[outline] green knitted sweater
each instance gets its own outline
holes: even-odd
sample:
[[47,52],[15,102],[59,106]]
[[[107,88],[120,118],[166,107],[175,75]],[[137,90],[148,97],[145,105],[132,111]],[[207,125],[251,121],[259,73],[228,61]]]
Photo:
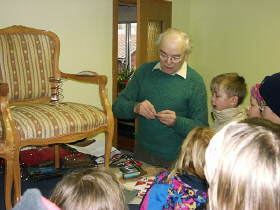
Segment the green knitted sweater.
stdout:
[[[144,64],[138,69],[133,77],[129,82],[127,87],[120,93],[117,99],[113,104],[113,112],[119,119],[131,119],[137,117],[139,124],[136,137],[142,147],[158,157],[168,160],[174,160],[176,159],[182,143],[189,131],[193,128],[199,126],[208,126],[207,99],[205,87],[202,77],[194,70],[188,66],[186,79],[178,75],[171,75],[159,70],[152,70],[158,61],[153,62]],[[145,100],[149,100],[154,106],[157,112],[164,110],[173,110],[176,114],[176,122],[171,128],[162,123],[157,119],[148,119],[133,112],[133,109],[136,104]]]

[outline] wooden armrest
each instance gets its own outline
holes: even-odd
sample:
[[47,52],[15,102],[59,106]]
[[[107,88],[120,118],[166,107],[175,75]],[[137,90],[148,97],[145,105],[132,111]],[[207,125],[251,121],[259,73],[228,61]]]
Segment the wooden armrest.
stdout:
[[9,92],[8,84],[6,83],[0,83],[0,96],[7,97],[7,96]]
[[73,74],[65,73],[61,72],[61,77],[67,79],[79,81],[81,82],[92,83],[104,85],[108,84],[107,83],[107,77],[104,75],[98,75],[97,73],[88,71],[84,71],[84,75],[82,71],[80,74]]
[[113,115],[111,106],[107,95],[106,92],[107,76],[103,75],[98,75],[98,74],[94,72],[85,71],[81,73],[83,74],[73,74],[65,73],[61,72],[61,77],[67,79],[74,80],[82,82],[98,84],[99,86],[99,91],[101,102],[102,105],[105,112],[108,116],[107,117],[108,120],[113,121]]

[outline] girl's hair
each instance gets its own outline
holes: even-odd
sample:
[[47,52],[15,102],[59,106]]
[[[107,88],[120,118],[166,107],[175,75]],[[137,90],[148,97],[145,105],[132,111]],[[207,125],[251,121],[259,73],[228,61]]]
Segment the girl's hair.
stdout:
[[275,125],[271,126],[272,123],[265,120],[249,119],[251,120],[240,122],[233,122],[226,126],[213,137],[206,151],[205,175],[209,184],[209,204],[210,210],[246,210],[259,209],[280,210],[280,141],[279,126],[277,130]]
[[211,82],[210,87],[211,92],[214,93],[219,89],[221,88],[229,97],[236,96],[238,97],[238,101],[237,105],[240,105],[243,101],[247,93],[247,88],[245,80],[242,76],[240,76],[236,73],[223,73],[225,74],[221,74],[214,77]]
[[75,171],[63,177],[63,178],[56,186],[50,198],[50,200],[62,209],[65,210],[112,210],[127,209],[124,197],[120,184],[114,174],[109,171],[109,169],[101,168],[96,169],[86,169],[78,171]]
[[169,176],[169,178],[173,177],[176,173],[177,174],[181,175],[187,172],[189,175],[193,175],[203,179],[205,178],[204,172],[205,156],[205,151],[209,143],[210,139],[214,136],[215,132],[215,131],[207,127],[197,127],[193,129],[192,129],[187,136],[184,141],[181,147],[181,150],[178,158],[176,162],[175,163],[174,167]]
[[166,37],[176,37],[176,38],[181,40],[182,42],[182,46],[184,50],[186,55],[189,55],[191,50],[190,38],[189,35],[182,31],[175,28],[168,28],[167,30],[160,34],[156,42],[156,45],[160,48],[161,45],[163,41]]

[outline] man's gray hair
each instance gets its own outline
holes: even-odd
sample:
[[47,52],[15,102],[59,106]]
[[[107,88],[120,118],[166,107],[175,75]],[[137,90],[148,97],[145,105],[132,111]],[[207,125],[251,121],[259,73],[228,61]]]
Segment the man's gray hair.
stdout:
[[177,36],[177,37],[181,39],[183,46],[185,50],[185,53],[188,55],[190,52],[191,51],[190,38],[188,34],[178,29],[174,28],[168,28],[168,29],[160,34],[156,42],[157,46],[160,47],[162,43],[163,40],[167,37]]

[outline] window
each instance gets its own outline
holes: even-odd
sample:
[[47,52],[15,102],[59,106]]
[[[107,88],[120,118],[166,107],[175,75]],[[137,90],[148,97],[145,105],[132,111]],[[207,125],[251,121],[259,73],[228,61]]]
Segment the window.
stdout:
[[118,61],[123,65],[133,67],[135,68],[135,57],[134,59],[136,48],[136,39],[137,23],[121,23],[119,24],[118,25]]

